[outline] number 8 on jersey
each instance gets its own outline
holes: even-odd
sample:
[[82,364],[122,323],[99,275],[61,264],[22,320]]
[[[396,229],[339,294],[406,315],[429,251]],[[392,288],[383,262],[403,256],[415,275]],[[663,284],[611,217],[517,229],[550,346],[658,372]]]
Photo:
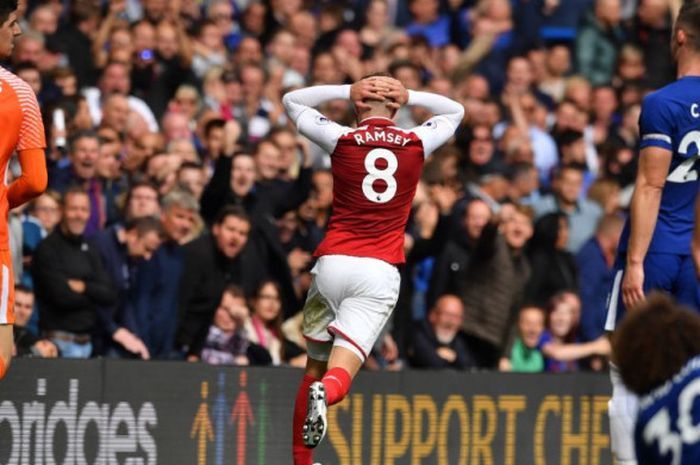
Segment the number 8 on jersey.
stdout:
[[[394,153],[389,150],[382,148],[375,148],[368,152],[364,165],[368,174],[364,177],[362,184],[362,189],[365,196],[368,200],[377,203],[385,203],[393,199],[397,191],[397,181],[393,176],[396,172],[398,168],[398,161]],[[386,189],[382,192],[375,190],[375,183],[379,180],[383,181],[386,185]],[[378,168],[377,164],[378,160],[384,160],[388,165],[384,168]]]

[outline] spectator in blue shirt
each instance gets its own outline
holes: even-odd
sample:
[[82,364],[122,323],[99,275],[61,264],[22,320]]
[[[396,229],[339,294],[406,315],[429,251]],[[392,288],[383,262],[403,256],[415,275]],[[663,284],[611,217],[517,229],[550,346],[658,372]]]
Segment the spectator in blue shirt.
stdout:
[[191,194],[182,190],[174,190],[163,198],[161,218],[166,240],[156,252],[151,260],[142,262],[139,268],[140,283],[138,291],[137,316],[144,341],[152,358],[169,358],[172,353],[178,318],[178,298],[184,264],[182,246],[193,235],[199,210],[199,203]]
[[94,239],[94,244],[119,296],[118,300],[114,305],[98,307],[98,325],[97,334],[94,339],[94,349],[96,354],[114,357],[130,357],[137,356],[143,359],[149,359],[150,355],[145,345],[139,336],[141,330],[136,319],[135,306],[140,282],[138,274],[139,260],[149,260],[162,242],[162,227],[159,220],[151,217],[142,217],[131,221],[125,226],[117,224],[97,234]]
[[600,221],[596,233],[582,248],[576,256],[576,261],[579,272],[580,297],[582,302],[581,323],[579,333],[583,342],[592,341],[603,335],[605,319],[607,314],[606,303],[608,293],[611,288],[613,277],[612,271],[617,249],[617,245],[624,223],[623,219],[614,215],[607,215]]
[[432,47],[441,47],[448,44],[450,40],[450,19],[446,15],[442,15],[438,12],[440,6],[438,0],[409,0],[409,7],[413,20],[405,29],[407,34],[411,36],[418,35],[424,35]]
[[565,214],[569,221],[569,237],[565,248],[572,253],[577,253],[586,241],[593,236],[598,222],[602,214],[602,210],[598,204],[581,196],[584,180],[584,169],[579,165],[563,165],[557,172],[553,181],[553,193],[543,197],[532,205],[538,218],[548,213],[560,211]]

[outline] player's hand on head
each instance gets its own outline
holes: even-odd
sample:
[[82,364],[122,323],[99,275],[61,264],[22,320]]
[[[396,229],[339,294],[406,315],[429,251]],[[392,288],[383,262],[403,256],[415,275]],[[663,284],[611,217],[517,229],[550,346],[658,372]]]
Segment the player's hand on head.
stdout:
[[373,78],[366,78],[358,81],[351,85],[350,94],[350,99],[358,109],[367,109],[370,107],[363,100],[373,100],[382,102],[386,100],[382,93],[384,87]]
[[398,105],[399,107],[406,104],[408,100],[408,91],[400,81],[394,78],[382,77],[381,85],[387,89],[382,93],[386,98],[392,100],[392,102]]
[[630,265],[628,264],[625,270],[622,286],[623,303],[628,310],[633,308],[645,299],[643,288],[644,280],[644,271],[642,265]]

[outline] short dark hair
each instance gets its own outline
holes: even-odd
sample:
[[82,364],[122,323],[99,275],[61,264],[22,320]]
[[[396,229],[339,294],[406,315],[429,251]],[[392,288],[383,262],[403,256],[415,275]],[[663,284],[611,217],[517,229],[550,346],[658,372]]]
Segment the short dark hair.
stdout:
[[0,24],[4,24],[8,20],[9,16],[12,12],[16,11],[18,7],[18,0],[0,0]]
[[275,127],[274,127],[268,132],[267,137],[271,139],[273,139],[279,134],[287,133],[295,137],[296,139],[296,132],[289,127],[287,126],[277,126]]
[[206,123],[204,129],[204,134],[205,138],[209,137],[212,130],[217,129],[223,129],[226,123],[224,119],[218,118],[214,118]]
[[63,194],[61,198],[61,207],[64,208],[69,197],[75,195],[83,195],[89,198],[89,194],[84,188],[77,185],[73,185],[66,190]]
[[228,294],[235,298],[241,298],[245,300],[246,299],[246,295],[242,287],[238,285],[234,284],[228,284],[224,289],[221,295]]
[[568,163],[562,165],[555,170],[555,178],[560,178],[565,170],[570,170],[577,171],[583,175],[586,170],[586,166],[579,163]]
[[391,63],[390,64],[388,69],[391,76],[395,76],[398,70],[405,67],[411,68],[415,72],[420,76],[420,70],[415,64],[408,60],[396,60]]
[[76,143],[80,140],[86,138],[91,138],[97,140],[99,144],[99,136],[96,131],[92,130],[81,130],[73,133],[69,138],[68,143],[69,153],[72,153],[74,151]]
[[100,10],[96,3],[90,0],[78,0],[72,2],[70,9],[70,15],[69,13],[70,22],[77,25],[92,18],[100,15]]
[[510,165],[507,170],[507,178],[511,183],[522,176],[529,174],[532,170],[536,169],[535,165],[529,162],[517,162]]
[[195,169],[200,170],[204,169],[202,164],[198,162],[187,161],[182,163],[178,169],[178,173],[186,169]]
[[128,220],[125,226],[125,230],[130,231],[135,229],[139,237],[142,237],[151,232],[156,232],[160,237],[164,236],[164,230],[162,224],[159,219],[149,216],[145,216]]
[[276,142],[275,142],[268,136],[266,137],[261,139],[254,144],[252,148],[252,152],[254,156],[258,154],[261,148],[264,144],[270,144],[275,147],[279,148]]
[[583,132],[571,129],[566,129],[556,135],[555,139],[560,152],[562,147],[568,146],[584,138]]
[[700,2],[690,0],[686,0],[680,8],[673,31],[675,37],[678,30],[683,29],[687,34],[690,47],[696,52],[700,52]]
[[18,284],[14,286],[14,290],[15,294],[20,293],[30,294],[34,295],[34,291],[28,287],[22,284]]
[[251,223],[250,217],[242,207],[235,205],[227,205],[220,210],[216,216],[214,222],[215,225],[219,225],[223,224],[226,219],[230,217],[235,217],[247,222]]
[[649,295],[646,301],[627,315],[613,336],[612,343],[614,358],[620,370],[621,377],[628,388],[638,394],[645,394],[660,386],[682,369],[689,359],[700,353],[700,316],[677,304],[666,294],[656,292]]
[[120,203],[121,208],[124,210],[124,214],[126,214],[134,192],[138,188],[146,188],[150,189],[156,193],[156,197],[159,202],[160,196],[159,191],[156,185],[147,179],[140,179],[133,183],[129,188],[125,196],[121,197],[120,200],[123,201],[123,205]]
[[130,186],[127,192],[127,200],[126,198],[127,204],[131,199],[131,197],[136,189],[144,187],[150,189],[155,192],[159,196],[158,188],[155,184],[150,181],[146,179],[142,179],[135,182]]
[[32,62],[28,61],[23,61],[19,63],[14,67],[14,73],[17,74],[21,73],[23,71],[29,70],[33,70],[39,72],[40,72],[38,67]]

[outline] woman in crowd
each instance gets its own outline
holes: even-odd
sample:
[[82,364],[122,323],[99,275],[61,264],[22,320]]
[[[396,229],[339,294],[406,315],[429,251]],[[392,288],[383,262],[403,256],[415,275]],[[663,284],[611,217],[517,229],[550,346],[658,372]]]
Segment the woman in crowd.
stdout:
[[547,308],[546,329],[543,333],[539,345],[540,349],[545,358],[545,372],[566,372],[579,370],[579,361],[588,357],[597,356],[608,356],[610,352],[610,344],[607,338],[603,336],[595,341],[584,343],[578,343],[577,331],[580,314],[580,302],[576,294],[569,292],[562,292],[552,298]]
[[[245,320],[245,330],[250,341],[264,349],[256,359],[251,360],[251,364],[265,364],[280,365],[283,360],[283,338],[281,329],[282,321],[282,315],[281,292],[279,286],[276,282],[268,280],[261,283],[255,295],[251,300],[251,316]],[[265,356],[265,352],[269,357],[269,362]]]

